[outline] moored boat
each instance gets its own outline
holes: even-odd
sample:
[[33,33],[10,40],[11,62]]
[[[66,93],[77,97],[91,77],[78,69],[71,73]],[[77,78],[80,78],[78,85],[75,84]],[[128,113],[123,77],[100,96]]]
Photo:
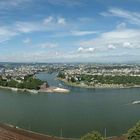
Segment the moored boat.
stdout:
[[132,104],[140,104],[140,101],[133,101]]

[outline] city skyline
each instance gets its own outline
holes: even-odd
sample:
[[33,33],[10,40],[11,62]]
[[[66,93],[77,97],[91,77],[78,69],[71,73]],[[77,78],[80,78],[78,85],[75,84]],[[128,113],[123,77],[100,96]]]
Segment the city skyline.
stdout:
[[0,0],[0,61],[3,62],[138,62],[140,59],[140,39],[139,41],[140,33],[140,0],[123,0],[125,1],[118,0],[114,1],[108,0],[105,1],[99,0],[31,0]]

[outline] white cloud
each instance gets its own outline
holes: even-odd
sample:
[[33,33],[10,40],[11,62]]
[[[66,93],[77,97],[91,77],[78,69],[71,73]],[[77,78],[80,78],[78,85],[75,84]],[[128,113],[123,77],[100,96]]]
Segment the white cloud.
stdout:
[[93,53],[95,50],[95,48],[87,48],[79,47],[78,50],[78,52],[83,53]]
[[23,22],[19,21],[17,22],[16,23],[14,28],[19,32],[23,33],[27,33],[39,31],[45,31],[56,30],[60,30],[60,27],[62,30],[63,26],[61,25],[66,25],[66,19],[64,18],[58,18],[50,16],[46,18],[42,21],[31,21]]
[[80,20],[78,21],[85,23],[90,23],[94,22],[94,19],[93,18],[85,17],[81,17],[77,19]]
[[59,17],[57,23],[61,25],[65,25],[66,23],[66,19],[61,17],[60,19]]
[[121,45],[125,48],[134,48],[132,47],[136,48],[139,48],[140,46],[135,46],[131,43],[129,42],[125,42]]
[[85,0],[80,1],[82,0],[46,0],[51,4],[56,5],[69,6],[78,6],[83,5],[84,2],[85,4]]
[[28,44],[31,42],[30,38],[27,38],[23,40],[23,43]]
[[84,48],[80,47],[79,49],[78,47],[78,52],[80,52],[84,50]]
[[44,19],[44,24],[47,25],[53,21],[54,19],[54,17],[50,16],[49,17]]
[[54,61],[54,58],[56,62],[58,57],[59,60],[59,58],[63,58],[63,54],[62,56],[63,53],[56,51],[47,51],[43,50],[39,51],[34,50],[31,52],[19,52],[15,53],[11,52],[10,56],[9,54],[7,55],[0,55],[0,60],[3,61],[7,61],[7,63],[10,59],[10,62],[47,62],[51,60],[53,60],[50,62]]
[[22,8],[26,5],[30,4],[32,1],[33,0],[0,0],[0,9],[4,10],[8,10],[12,8]]
[[10,59],[10,62],[129,62],[127,61],[135,62],[139,62],[140,55],[139,54],[135,55],[129,55],[125,53],[119,54],[120,55],[104,56],[100,56],[100,57],[95,54],[94,55],[90,54],[73,53],[67,53],[54,51],[52,52],[47,52],[43,50],[44,51],[30,52],[23,52],[13,53],[10,55],[0,55],[0,60],[3,61],[7,61],[7,63]]
[[112,50],[116,49],[116,46],[112,44],[109,44],[108,47],[108,49],[114,49]]
[[41,24],[37,22],[17,22],[15,25],[15,29],[20,32],[24,33],[28,33],[36,31],[40,31],[43,30],[43,26],[39,25]]
[[63,31],[61,30],[65,31],[66,26],[65,27],[61,25],[66,25],[66,20],[65,18],[59,18],[50,16],[42,20],[38,21],[18,21],[14,23],[7,26],[1,26],[0,29],[0,42],[5,41],[11,39],[11,37],[24,33],[29,34],[27,33],[38,32],[55,31]]
[[71,31],[70,32],[71,29],[71,28],[63,32],[56,33],[48,37],[53,37],[51,38],[55,37],[53,38],[60,37],[66,37],[67,35],[67,37],[71,36],[78,37],[90,35],[97,34],[101,33],[98,31],[89,31],[88,30],[86,31],[87,30],[83,31],[78,30],[80,31],[77,30],[73,31],[75,30]]
[[10,39],[15,36],[19,34],[18,33],[10,28],[5,26],[4,27],[0,27],[0,43]]
[[112,8],[110,9],[106,12],[101,13],[102,16],[112,16],[122,18],[132,24],[135,24],[140,25],[140,13],[138,12],[132,12],[125,10],[117,8]]
[[122,22],[123,23],[118,24],[116,28],[119,30],[122,30],[126,28],[126,23]]
[[140,34],[140,30],[134,29],[128,29],[118,30],[119,29],[108,32],[102,33],[99,37],[89,40],[84,41],[80,41],[79,45],[84,48],[93,47],[99,50],[105,51],[103,50],[107,49],[124,48],[132,49],[136,48],[140,48],[140,38],[139,40]]
[[54,43],[46,42],[48,43],[43,43],[38,45],[38,47],[43,48],[43,49],[46,48],[54,48],[58,47],[58,44]]
[[72,35],[77,36],[81,36],[94,34],[100,33],[96,31],[71,31]]

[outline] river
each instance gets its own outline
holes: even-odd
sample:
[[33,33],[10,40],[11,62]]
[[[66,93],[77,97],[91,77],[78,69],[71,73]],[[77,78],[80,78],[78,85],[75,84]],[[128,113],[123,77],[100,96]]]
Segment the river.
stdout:
[[131,103],[136,100],[140,100],[140,88],[122,89],[86,89],[66,86],[62,83],[55,79],[56,77],[56,73],[51,74],[41,73],[36,76],[43,80],[47,80],[51,86],[61,86],[70,89],[70,94],[63,94],[49,93],[51,94],[43,93],[35,95],[31,95],[27,93],[18,92],[14,92],[9,90],[0,89],[0,118],[1,122],[9,123],[23,128],[42,133],[47,134],[58,136],[69,137],[80,137],[86,133],[90,131],[95,130],[100,131],[103,135],[105,128],[107,132],[107,136],[119,135],[126,132],[126,130],[134,125],[140,118],[140,104],[132,105]]

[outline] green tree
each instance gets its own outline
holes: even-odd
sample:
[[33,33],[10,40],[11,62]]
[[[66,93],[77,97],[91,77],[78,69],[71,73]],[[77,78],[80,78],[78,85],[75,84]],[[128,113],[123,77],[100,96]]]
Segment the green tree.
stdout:
[[63,79],[65,79],[65,74],[63,72],[59,72],[58,74],[58,78],[59,77]]
[[71,77],[71,81],[72,83],[76,82],[75,78],[73,77]]
[[140,120],[134,127],[129,130],[128,131],[127,136],[128,140],[140,140]]
[[18,82],[14,80],[9,80],[11,81],[7,82],[7,86],[12,87],[17,87]]
[[105,140],[101,135],[99,132],[93,131],[89,133],[82,137],[81,140]]

